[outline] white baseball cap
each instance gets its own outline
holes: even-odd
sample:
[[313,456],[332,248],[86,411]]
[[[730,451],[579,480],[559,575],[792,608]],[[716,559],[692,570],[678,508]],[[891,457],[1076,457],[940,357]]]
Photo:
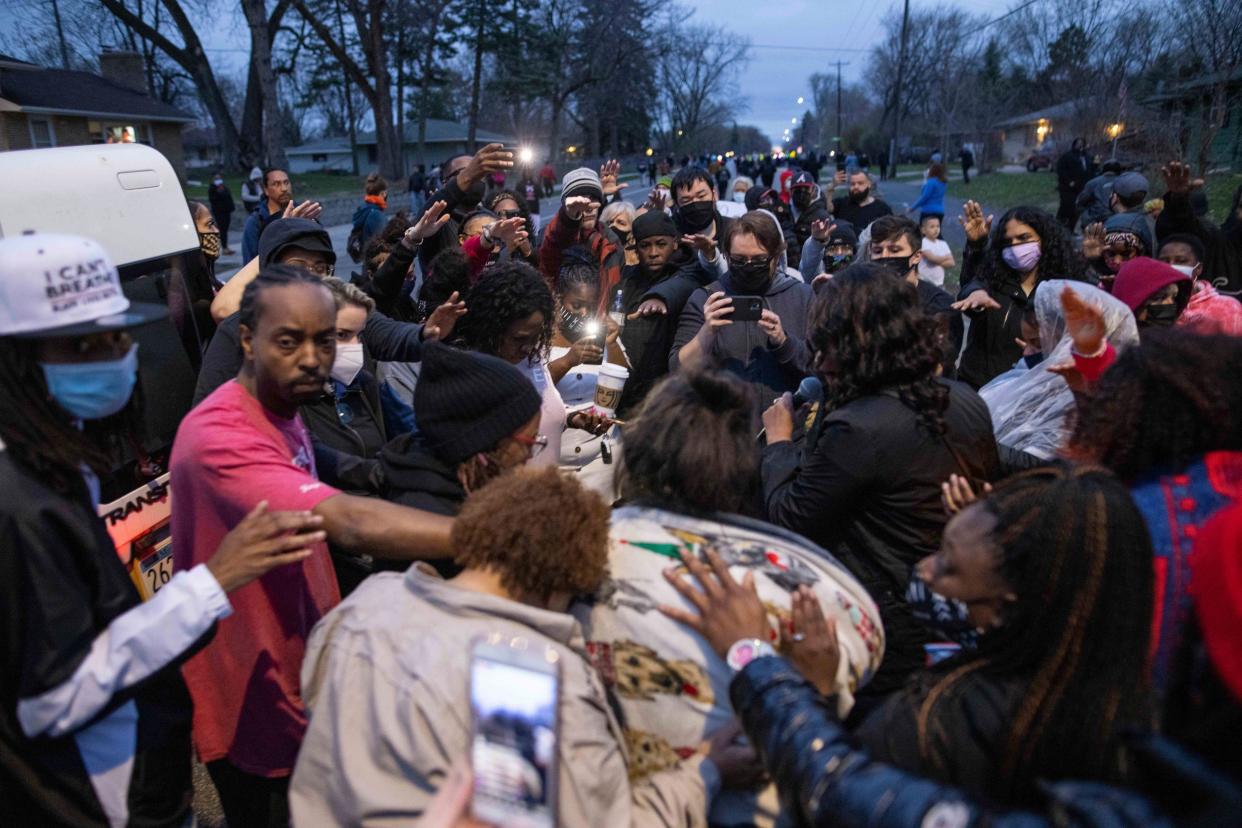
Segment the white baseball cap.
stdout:
[[84,335],[134,327],[158,320],[169,315],[165,306],[147,303],[133,303],[124,295],[117,270],[102,247],[93,240],[73,235],[33,233],[0,240],[0,336],[39,338]]

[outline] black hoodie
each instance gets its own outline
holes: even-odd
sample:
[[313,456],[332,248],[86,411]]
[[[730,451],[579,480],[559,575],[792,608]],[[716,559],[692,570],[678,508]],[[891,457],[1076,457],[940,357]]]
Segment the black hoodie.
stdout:
[[383,481],[382,496],[388,501],[451,517],[458,514],[466,497],[466,492],[457,476],[456,467],[436,457],[417,433],[410,433],[393,439],[380,451],[379,458]]

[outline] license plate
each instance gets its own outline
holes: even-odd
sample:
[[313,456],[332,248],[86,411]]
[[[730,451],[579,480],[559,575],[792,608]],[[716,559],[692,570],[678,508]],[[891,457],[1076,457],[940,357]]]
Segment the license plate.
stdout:
[[169,539],[160,544],[153,553],[140,561],[140,572],[144,586],[152,596],[169,581],[173,574],[173,561],[171,540]]

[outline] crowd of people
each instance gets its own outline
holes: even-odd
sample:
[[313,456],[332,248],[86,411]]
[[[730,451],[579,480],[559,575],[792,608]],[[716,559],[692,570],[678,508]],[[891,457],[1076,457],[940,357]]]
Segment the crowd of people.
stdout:
[[[1116,176],[1103,214],[1077,240],[1059,217],[1022,205],[994,218],[967,201],[960,291],[945,291],[944,164],[934,159],[914,217],[893,214],[864,165],[840,166],[823,185],[817,158],[784,171],[684,163],[639,203],[626,200],[617,161],[505,188],[514,154],[496,143],[412,176],[410,210],[389,211],[387,181],[368,176],[348,251],[336,251],[313,202],[296,203],[286,170],[256,171],[243,238],[243,265],[199,311],[214,330],[170,455],[174,576],[143,603],[95,512],[111,449],[142,423],[133,328],[158,322],[167,309],[129,301],[107,252],[92,239],[39,233],[0,240],[0,446],[4,689],[0,693],[0,816],[5,824],[191,825],[194,759],[204,764],[230,827],[471,823],[472,646],[500,640],[557,666],[554,814],[558,825],[1230,825],[1242,811],[1242,305],[1242,187],[1219,227],[1192,206],[1202,186],[1180,162],[1164,167],[1163,213],[1149,220],[1147,179]],[[207,264],[225,248],[214,188],[210,206],[190,204]],[[539,198],[557,198],[556,216],[537,227]]]

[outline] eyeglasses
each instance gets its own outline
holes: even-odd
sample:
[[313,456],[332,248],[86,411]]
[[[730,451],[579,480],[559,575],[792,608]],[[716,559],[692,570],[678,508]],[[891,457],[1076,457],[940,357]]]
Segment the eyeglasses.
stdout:
[[544,435],[537,435],[533,438],[522,435],[513,435],[512,439],[519,444],[527,447],[528,452],[528,456],[532,459],[540,454],[548,445],[548,438]]
[[518,217],[521,217],[521,211],[514,209],[516,210],[509,210],[497,211],[497,215],[501,220],[505,220]]
[[729,256],[729,264],[731,267],[744,268],[750,266],[761,266],[765,267],[769,266],[772,260],[772,256],[762,256],[749,258],[737,256]]
[[283,264],[291,265],[308,271],[321,278],[333,277],[335,268],[333,264],[321,262],[313,263],[299,259],[286,259]]

